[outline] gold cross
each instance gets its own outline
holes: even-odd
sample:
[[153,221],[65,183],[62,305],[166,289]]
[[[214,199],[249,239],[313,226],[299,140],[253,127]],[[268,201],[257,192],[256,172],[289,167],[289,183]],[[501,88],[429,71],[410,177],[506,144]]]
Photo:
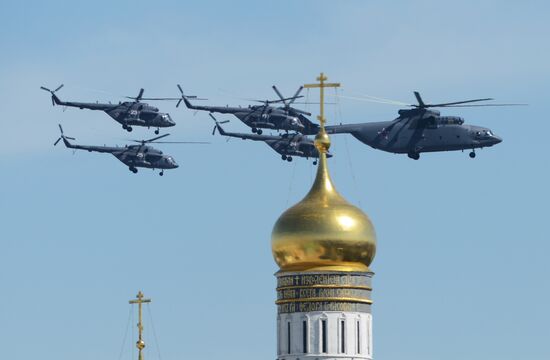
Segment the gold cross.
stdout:
[[303,88],[320,88],[320,115],[317,117],[320,122],[321,128],[324,133],[324,126],[325,128],[326,119],[324,116],[324,88],[330,87],[335,88],[340,87],[340,83],[325,83],[325,81],[329,79],[322,73],[315,79],[320,83],[310,84],[305,84]]
[[142,339],[143,326],[142,323],[142,304],[145,303],[149,303],[152,301],[149,299],[144,299],[144,295],[140,290],[136,296],[136,300],[130,300],[129,303],[132,304],[138,304],[138,314],[139,319],[137,324],[139,337],[137,342],[136,343],[136,347],[137,347],[139,351],[138,360],[143,360],[142,351],[145,347],[145,343]]

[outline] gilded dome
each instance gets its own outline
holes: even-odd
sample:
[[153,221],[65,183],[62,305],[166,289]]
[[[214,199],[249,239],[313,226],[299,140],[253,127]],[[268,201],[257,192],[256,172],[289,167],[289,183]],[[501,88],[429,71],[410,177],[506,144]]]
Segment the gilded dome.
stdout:
[[304,199],[284,212],[277,221],[272,232],[272,250],[275,261],[282,271],[370,271],[368,267],[374,258],[376,249],[376,237],[373,225],[367,215],[358,208],[347,202],[335,189],[330,178],[327,165],[326,153],[331,142],[323,128],[315,139],[315,143],[320,153],[319,164],[315,181],[311,189]]

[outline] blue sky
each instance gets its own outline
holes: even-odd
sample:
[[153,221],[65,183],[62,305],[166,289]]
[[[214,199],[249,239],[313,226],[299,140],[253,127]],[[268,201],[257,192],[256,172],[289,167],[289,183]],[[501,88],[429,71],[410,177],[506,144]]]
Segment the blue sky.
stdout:
[[[103,113],[51,107],[48,95],[38,87],[65,84],[59,96],[71,100],[119,101],[119,95],[134,95],[143,86],[149,96],[177,96],[176,83],[216,104],[247,104],[236,97],[272,98],[271,85],[277,84],[284,94],[292,94],[301,83],[312,82],[321,70],[343,85],[343,94],[359,93],[412,102],[414,89],[433,102],[492,97],[502,102],[528,102],[529,107],[448,109],[442,113],[463,116],[467,123],[486,126],[505,139],[501,145],[480,151],[474,161],[461,152],[423,155],[420,161],[372,150],[349,136],[334,136],[330,166],[338,191],[370,215],[378,234],[378,253],[373,265],[375,359],[548,359],[550,329],[547,226],[549,194],[547,98],[550,94],[549,4],[542,1],[377,1],[244,1],[158,2],[2,2],[3,21],[0,25],[0,127],[2,131],[0,166],[0,284],[0,337],[6,359],[113,359],[119,356],[128,317],[128,300],[141,289],[154,300],[151,306],[163,359],[205,358],[254,359],[275,357],[275,267],[270,250],[270,232],[278,216],[307,192],[315,169],[308,161],[285,163],[265,145],[210,136],[212,121],[206,116],[162,103],[179,125],[171,130],[171,140],[212,141],[206,146],[166,145],[163,150],[173,155],[181,166],[162,177],[146,169],[135,175],[109,155],[76,153],[52,144],[58,136],[57,122],[82,144],[122,144],[129,136]],[[328,110],[329,123],[389,120],[396,116],[396,107],[343,100]],[[147,359],[158,359],[154,338],[146,322]],[[231,131],[248,131],[238,120],[227,117]],[[131,137],[148,137],[153,132],[136,128]],[[132,341],[126,341],[122,359],[130,359]]]

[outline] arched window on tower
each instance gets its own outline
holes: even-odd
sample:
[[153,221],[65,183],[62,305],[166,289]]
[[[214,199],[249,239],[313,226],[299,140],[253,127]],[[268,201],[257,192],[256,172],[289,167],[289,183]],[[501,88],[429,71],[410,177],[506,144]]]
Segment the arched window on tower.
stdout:
[[357,320],[356,323],[356,352],[357,354],[361,354],[361,337],[360,324],[360,320]]
[[328,340],[328,336],[327,332],[328,330],[327,321],[329,320],[325,319],[322,319],[321,322],[321,351],[322,353],[326,353],[328,352],[328,348],[327,344]]
[[290,354],[291,352],[291,323],[289,320],[287,323],[287,353]]
[[282,354],[282,335],[281,324],[281,320],[279,316],[277,319],[277,333],[278,331],[277,338],[277,354],[280,355]]
[[309,334],[308,323],[307,319],[304,319],[302,323],[302,327],[303,347],[303,353],[307,354],[308,352],[308,346]]
[[346,324],[344,319],[340,319],[339,324],[340,322],[340,351],[341,353],[345,353],[346,351],[346,335],[345,330]]

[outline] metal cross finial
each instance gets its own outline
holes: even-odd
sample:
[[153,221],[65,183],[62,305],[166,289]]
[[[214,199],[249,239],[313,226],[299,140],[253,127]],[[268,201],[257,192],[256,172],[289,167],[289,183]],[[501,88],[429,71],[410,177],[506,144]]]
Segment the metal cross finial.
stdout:
[[137,324],[139,337],[137,343],[136,341],[136,346],[139,352],[138,356],[138,360],[143,360],[142,350],[145,348],[145,343],[142,338],[143,329],[142,320],[142,303],[149,303],[152,301],[149,299],[145,299],[143,294],[140,290],[136,296],[136,300],[130,300],[129,303],[132,304],[138,304],[138,315],[139,319]]
[[320,88],[320,115],[317,117],[320,122],[320,125],[323,132],[325,127],[326,119],[324,116],[324,88],[332,87],[335,88],[340,87],[340,83],[324,83],[328,79],[325,74],[321,72],[321,74],[315,79],[320,83],[312,84],[305,84],[303,88]]

